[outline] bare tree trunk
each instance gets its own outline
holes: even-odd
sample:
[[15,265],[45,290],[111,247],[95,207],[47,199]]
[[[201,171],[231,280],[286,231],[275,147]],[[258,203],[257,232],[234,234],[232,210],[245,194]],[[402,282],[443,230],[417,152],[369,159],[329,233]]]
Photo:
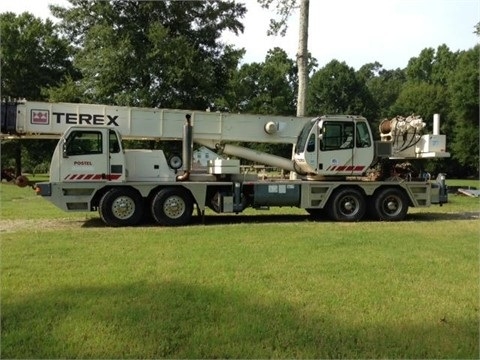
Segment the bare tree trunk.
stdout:
[[305,116],[306,110],[306,98],[307,92],[308,72],[307,68],[308,64],[308,33],[309,11],[309,0],[300,0],[299,39],[297,56],[298,76],[298,82],[297,113],[297,117]]
[[15,146],[15,176],[17,177],[21,175],[22,175],[22,155],[21,157],[22,149],[22,145],[20,140],[17,140]]

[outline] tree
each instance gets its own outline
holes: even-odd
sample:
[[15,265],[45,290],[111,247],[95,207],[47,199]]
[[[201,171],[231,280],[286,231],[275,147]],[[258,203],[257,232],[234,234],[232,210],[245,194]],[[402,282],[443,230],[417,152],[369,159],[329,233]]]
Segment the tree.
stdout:
[[309,0],[301,0],[300,9],[299,41],[297,55],[298,77],[299,80],[297,102],[297,117],[305,116],[306,110],[307,85],[308,81],[308,34],[309,4]]
[[[71,60],[71,49],[68,42],[60,37],[54,24],[48,19],[44,21],[27,12],[17,16],[8,12],[0,14],[0,31],[2,40],[0,44],[0,55],[2,62],[1,90],[3,98],[25,98],[31,101],[45,100],[48,89],[59,84],[68,76],[76,76]],[[3,140],[2,145],[1,161],[3,165],[15,166],[17,177],[22,171],[22,157],[26,164],[33,163],[35,154],[41,159],[50,158],[53,141],[46,140],[37,144],[33,142],[22,142],[18,140]]]
[[448,99],[446,89],[444,86],[431,84],[424,82],[415,83],[409,82],[404,85],[395,103],[392,107],[392,113],[405,116],[412,114],[421,115],[428,124],[431,131],[432,128],[432,121],[434,113],[447,114],[448,110]]
[[56,26],[48,19],[44,21],[26,12],[18,16],[9,12],[0,14],[0,29],[2,40],[0,44],[0,53],[2,61],[2,68],[1,85],[3,97],[20,98],[25,98],[31,101],[45,99],[44,91],[48,88],[60,84],[66,76],[74,74],[71,58],[71,49],[68,42],[59,36]]
[[[373,98],[374,108],[370,109],[375,115],[369,119],[371,123],[377,124],[379,120],[397,115],[399,115],[392,112],[392,107],[397,99],[406,80],[404,71],[400,69],[390,70],[386,70],[379,62],[363,65],[357,72],[357,76],[359,80],[364,82],[367,87],[369,92]],[[374,128],[376,131],[376,126]]]
[[333,60],[323,68],[317,71],[312,77],[310,83],[310,88],[307,105],[307,112],[312,115],[335,114],[355,114],[362,115],[369,119],[374,116],[375,104],[364,82],[357,77],[354,69],[347,66],[345,62],[340,62],[337,60]]
[[476,45],[475,47],[460,54],[455,72],[450,75],[449,82],[449,86],[448,90],[451,101],[451,111],[450,116],[455,122],[453,129],[453,138],[449,136],[452,141],[451,147],[454,159],[458,160],[460,164],[467,168],[465,175],[474,175],[478,176],[479,172],[479,116],[479,77],[480,45]]
[[[307,88],[308,80],[308,61],[309,57],[308,48],[308,33],[309,11],[309,0],[299,0],[300,4],[299,31],[299,39],[297,55],[298,77],[297,108],[297,116],[304,116],[306,111]],[[277,13],[280,17],[279,21],[271,18],[270,25],[269,35],[280,35],[284,36],[287,30],[287,21],[293,10],[297,8],[297,0],[277,0],[276,7]],[[268,8],[271,6],[274,0],[258,0],[263,7]]]
[[77,47],[78,51],[75,57],[75,64],[82,73],[82,78],[78,84],[82,91],[83,101],[120,105],[204,109],[223,92],[225,81],[232,68],[236,67],[243,52],[220,42],[221,32],[227,29],[236,32],[243,31],[243,26],[239,20],[246,11],[244,5],[229,1],[148,1],[109,1],[93,2],[82,0],[70,0],[72,7],[68,9],[57,6],[51,7],[53,14],[61,19],[61,27],[66,35]]
[[216,102],[216,106],[234,112],[241,112],[265,114],[290,115],[295,114],[295,90],[298,83],[296,69],[294,61],[289,59],[285,51],[279,48],[269,50],[263,63],[244,64],[239,70],[235,72],[230,80],[227,93],[220,99]]

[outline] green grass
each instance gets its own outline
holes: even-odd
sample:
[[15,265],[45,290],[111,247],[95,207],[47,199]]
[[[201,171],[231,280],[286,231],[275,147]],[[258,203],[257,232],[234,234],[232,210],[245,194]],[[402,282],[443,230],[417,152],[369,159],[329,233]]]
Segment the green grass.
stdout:
[[149,226],[116,229],[103,227],[96,214],[72,214],[61,212],[29,190],[1,184],[2,215],[1,270],[1,358],[475,358],[479,358],[479,220],[470,214],[479,212],[479,199],[450,195],[450,204],[423,209],[412,209],[406,221],[397,223],[365,222],[351,224],[326,221],[312,222],[298,210],[280,209],[252,217],[253,211],[244,216],[210,216],[206,224],[175,228]]

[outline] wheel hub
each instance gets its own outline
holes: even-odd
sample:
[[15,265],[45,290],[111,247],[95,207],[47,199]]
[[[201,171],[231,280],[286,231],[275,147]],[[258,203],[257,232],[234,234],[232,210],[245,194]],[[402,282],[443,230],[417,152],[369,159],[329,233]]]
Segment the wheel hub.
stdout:
[[171,218],[177,218],[181,216],[185,210],[185,205],[181,199],[177,197],[170,197],[164,204],[164,211],[167,216]]
[[387,209],[391,211],[396,211],[398,208],[398,204],[396,202],[392,201],[388,201],[387,204]]
[[132,199],[131,199],[127,197],[119,197],[113,202],[112,207],[112,211],[115,216],[120,219],[126,219],[132,216],[135,211],[135,204]]
[[354,210],[355,208],[355,203],[351,201],[347,201],[346,203],[345,201],[344,208],[345,210],[350,212]]

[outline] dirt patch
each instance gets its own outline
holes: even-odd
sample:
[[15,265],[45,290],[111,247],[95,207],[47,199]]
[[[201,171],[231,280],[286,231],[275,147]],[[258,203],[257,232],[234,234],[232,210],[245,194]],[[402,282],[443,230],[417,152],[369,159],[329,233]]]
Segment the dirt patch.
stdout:
[[32,219],[30,220],[20,219],[18,220],[0,220],[0,234],[16,232],[17,231],[29,230],[36,231],[68,229],[84,227],[86,220],[60,219]]

